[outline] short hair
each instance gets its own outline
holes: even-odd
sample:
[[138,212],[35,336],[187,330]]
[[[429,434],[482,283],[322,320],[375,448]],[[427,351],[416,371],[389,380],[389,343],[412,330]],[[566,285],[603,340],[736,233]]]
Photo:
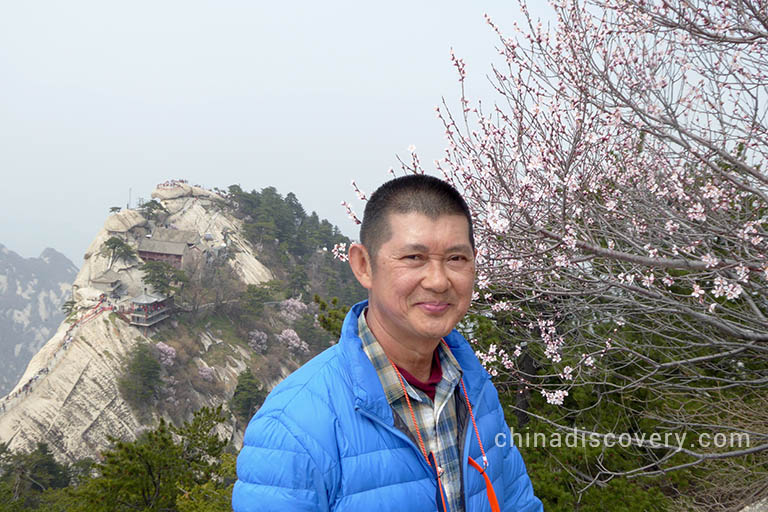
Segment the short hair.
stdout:
[[462,215],[467,219],[469,240],[473,250],[475,244],[470,210],[460,193],[448,183],[435,177],[423,174],[412,174],[393,179],[380,186],[369,198],[365,208],[360,230],[360,240],[373,258],[379,249],[392,235],[388,218],[390,213],[421,213],[433,219],[443,215]]

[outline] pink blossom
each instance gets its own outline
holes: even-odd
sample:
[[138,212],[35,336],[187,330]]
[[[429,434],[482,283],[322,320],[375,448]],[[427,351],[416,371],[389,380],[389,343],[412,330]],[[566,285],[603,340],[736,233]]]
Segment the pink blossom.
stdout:
[[707,253],[703,258],[702,256],[702,261],[705,263],[707,268],[711,268],[716,267],[719,263],[719,259],[710,253]]
[[255,329],[248,332],[248,344],[255,352],[260,353],[264,353],[267,348],[268,335],[264,332],[257,329]]
[[509,220],[502,216],[500,210],[494,209],[488,214],[487,221],[489,226],[494,233],[501,234],[505,232],[509,225]]
[[310,351],[309,347],[306,342],[303,341],[293,329],[284,329],[280,334],[276,335],[277,340],[285,345],[290,350],[297,353],[305,353]]
[[175,349],[163,342],[159,342],[154,346],[156,346],[161,364],[166,367],[170,367],[173,366],[177,354]]
[[743,292],[743,288],[737,283],[729,283],[726,279],[721,276],[717,276],[714,281],[714,288],[712,292],[713,296],[717,298],[725,296],[727,300],[732,300],[738,298]]
[[341,261],[348,261],[348,256],[346,252],[346,243],[336,243],[333,248],[332,252],[335,258]]
[[653,274],[649,274],[645,276],[643,276],[642,281],[643,286],[647,287],[651,287],[652,286],[655,279],[654,275]]
[[706,216],[704,212],[704,206],[700,203],[696,203],[688,208],[687,215],[691,220],[706,222]]
[[361,201],[366,201],[367,197],[365,193],[359,188],[354,179],[351,183],[355,191]]
[[557,390],[552,392],[542,389],[540,394],[546,399],[547,403],[560,406],[564,403],[564,400],[569,394],[567,390]]
[[554,261],[556,267],[565,267],[569,265],[570,261],[567,255],[563,254],[559,254],[555,256]]
[[341,204],[345,209],[348,217],[356,223],[354,224],[361,224],[361,222],[356,214],[352,209],[351,205],[347,202],[342,200]]
[[747,283],[749,279],[749,269],[743,264],[739,264],[736,269],[737,277],[738,282]]
[[296,298],[290,298],[280,302],[280,314],[289,322],[293,323],[306,314],[308,310],[308,306]]

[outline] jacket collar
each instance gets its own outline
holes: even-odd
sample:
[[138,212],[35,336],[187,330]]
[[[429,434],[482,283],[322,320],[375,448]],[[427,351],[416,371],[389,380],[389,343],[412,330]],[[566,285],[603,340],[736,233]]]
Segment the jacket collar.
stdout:
[[[358,331],[358,317],[368,305],[368,300],[355,304],[348,313],[344,321],[339,344],[347,373],[350,377],[355,398],[355,408],[360,407],[377,416],[391,426],[393,422],[392,410],[388,402],[377,373],[364,351]],[[462,369],[465,383],[471,404],[474,406],[479,393],[486,381],[491,378],[479,362],[468,342],[455,329],[444,338]]]

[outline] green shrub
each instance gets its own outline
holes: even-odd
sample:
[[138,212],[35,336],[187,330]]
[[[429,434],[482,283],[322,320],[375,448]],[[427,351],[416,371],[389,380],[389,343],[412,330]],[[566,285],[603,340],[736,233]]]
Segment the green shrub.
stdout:
[[155,357],[149,345],[145,343],[137,344],[129,355],[128,361],[124,373],[118,381],[118,386],[122,396],[134,409],[141,411],[154,401],[161,385],[160,375],[161,371],[161,365]]
[[247,423],[266,398],[266,394],[262,389],[262,387],[251,371],[247,369],[238,376],[238,381],[231,403],[231,409],[237,419],[243,423]]

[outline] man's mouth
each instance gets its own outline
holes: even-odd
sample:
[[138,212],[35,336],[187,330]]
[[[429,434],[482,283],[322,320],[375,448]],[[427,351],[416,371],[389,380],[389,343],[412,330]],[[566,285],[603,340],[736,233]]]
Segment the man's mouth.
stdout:
[[448,309],[451,303],[445,302],[430,301],[428,302],[420,302],[416,305],[423,310],[429,313],[439,313],[443,312]]

